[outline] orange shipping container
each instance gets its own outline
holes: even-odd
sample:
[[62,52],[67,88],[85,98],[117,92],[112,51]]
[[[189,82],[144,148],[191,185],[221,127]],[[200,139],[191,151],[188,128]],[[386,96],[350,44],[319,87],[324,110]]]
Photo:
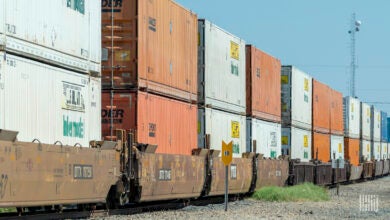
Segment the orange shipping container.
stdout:
[[314,132],[313,131],[312,140],[312,157],[313,159],[317,158],[317,159],[322,161],[323,162],[328,162],[330,159],[330,148],[331,150],[330,141],[330,134],[325,134]]
[[281,65],[280,60],[269,55],[251,45],[246,45],[246,77],[247,89],[246,93],[247,115],[261,119],[277,122],[281,122]]
[[110,91],[102,93],[102,137],[110,138],[110,130],[111,118],[113,121],[113,130],[117,129],[136,130],[137,143],[157,145],[156,153],[178,154],[185,155],[191,155],[192,149],[197,148],[197,106],[195,105],[163,97],[143,92],[137,92],[115,93],[113,99],[113,104],[112,111],[110,111],[111,108]]
[[330,98],[331,96],[330,91],[331,89],[326,85],[318,81],[313,79],[313,94],[312,99],[313,97],[312,105],[313,119],[312,117],[313,123],[313,131],[324,133],[329,133],[330,131]]
[[331,133],[333,134],[342,135],[344,134],[344,128],[343,109],[343,94],[335,90],[331,89],[331,99],[330,124]]
[[360,140],[358,139],[346,138],[345,136],[344,141],[344,149],[345,147],[344,153],[345,159],[350,161],[351,164],[357,166],[359,165],[359,155]]
[[[191,100],[196,101],[197,97],[197,32],[197,15],[170,0],[156,0],[152,1],[138,0],[128,0],[126,1],[113,1],[113,15],[110,1],[102,1],[102,43],[103,47],[102,64],[102,80],[103,88],[110,89],[125,89],[139,87],[146,88],[150,91],[158,94],[162,94],[185,100]],[[111,16],[113,16],[113,25],[111,23]],[[113,77],[110,75],[113,68]]]

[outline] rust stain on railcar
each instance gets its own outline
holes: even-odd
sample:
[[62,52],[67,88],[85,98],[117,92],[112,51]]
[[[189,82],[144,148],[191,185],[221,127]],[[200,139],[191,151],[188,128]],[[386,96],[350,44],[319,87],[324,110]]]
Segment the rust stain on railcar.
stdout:
[[332,164],[330,163],[323,163],[319,164],[316,164],[315,166],[315,170],[314,183],[318,185],[330,185],[332,182]]
[[138,168],[136,170],[139,180],[139,184],[142,188],[140,194],[139,202],[186,198],[195,198],[199,197],[203,188],[205,173],[205,157],[181,155],[157,154],[139,152]]
[[374,166],[375,164],[375,176],[379,176],[383,175],[383,160],[378,160],[380,161],[375,161]]
[[261,156],[258,160],[257,172],[257,176],[256,189],[267,186],[285,186],[288,179],[289,173],[289,164],[288,160],[280,159],[274,159],[262,158]]
[[358,180],[361,178],[363,171],[363,165],[356,166],[352,164],[351,163],[350,168],[349,181]]
[[[228,170],[229,180],[229,194],[234,194],[245,193],[249,191],[251,185],[252,177],[252,159],[246,158],[233,158]],[[209,196],[218,195],[223,195],[225,192],[225,166],[220,157],[217,157],[213,159],[211,191],[210,189]]]
[[365,162],[363,164],[363,178],[369,178],[373,177],[374,167],[374,166],[373,162],[369,161]]

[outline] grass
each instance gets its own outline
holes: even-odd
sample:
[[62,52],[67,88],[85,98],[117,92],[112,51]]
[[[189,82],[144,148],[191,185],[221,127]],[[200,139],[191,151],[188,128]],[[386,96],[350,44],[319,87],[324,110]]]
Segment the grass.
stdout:
[[282,202],[283,201],[290,201],[294,202],[301,201],[312,201],[316,202],[321,201],[329,201],[329,196],[326,189],[315,185],[311,183],[302,184],[290,187],[277,187],[273,186],[267,187],[262,188],[254,193],[251,197],[258,200]]
[[0,208],[0,213],[3,213],[16,212],[16,208]]

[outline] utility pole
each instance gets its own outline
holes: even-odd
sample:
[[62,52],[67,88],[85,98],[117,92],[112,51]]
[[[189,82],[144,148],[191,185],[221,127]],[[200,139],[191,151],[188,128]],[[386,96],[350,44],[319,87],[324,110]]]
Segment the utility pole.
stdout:
[[350,29],[348,32],[350,34],[351,46],[351,58],[350,69],[351,73],[350,77],[350,96],[355,97],[356,97],[356,67],[357,69],[356,60],[355,48],[356,40],[355,35],[360,29],[361,21],[357,20],[356,21],[356,16],[354,12],[352,15]]

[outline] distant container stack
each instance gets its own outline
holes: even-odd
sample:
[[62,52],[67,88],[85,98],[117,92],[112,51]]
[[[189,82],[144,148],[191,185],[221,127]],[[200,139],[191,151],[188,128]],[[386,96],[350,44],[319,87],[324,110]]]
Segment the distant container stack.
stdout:
[[312,150],[311,152],[312,142],[312,77],[293,66],[282,66],[282,72],[281,76],[282,90],[282,110],[282,153],[285,155],[290,155],[291,159],[295,159],[299,158],[304,162],[309,162],[312,158]]
[[0,1],[0,54],[2,58],[0,66],[0,105],[2,109],[0,116],[0,128],[19,131],[18,140],[30,142],[37,137],[42,143],[52,143],[59,141],[64,145],[74,145],[78,143],[84,146],[89,146],[89,140],[101,140],[100,112],[101,108],[101,82],[100,75],[101,67],[100,2],[79,0],[58,1],[44,0],[39,2],[15,0],[16,1]]
[[387,153],[388,135],[388,130],[387,113],[382,111],[381,112],[381,159],[387,159]]
[[381,111],[373,106],[371,106],[371,132],[372,142],[371,155],[372,159],[379,160],[381,159]]
[[280,81],[281,64],[279,60],[271,56],[251,45],[246,45],[246,94],[247,136],[247,145],[246,150],[249,152],[255,152],[263,154],[265,157],[276,158],[281,155],[281,93],[281,79]]
[[130,130],[135,133],[136,140],[140,144],[157,146],[156,153],[191,155],[191,150],[197,147],[197,83],[197,16],[190,11],[171,0],[148,1],[134,0],[124,1],[107,1],[102,1],[102,28],[101,26],[103,52],[102,73],[103,98],[102,117],[102,133],[105,139],[115,140],[115,129],[121,129]]
[[[198,133],[199,137],[198,146],[202,148],[210,147],[212,149],[221,150],[222,141],[228,142],[233,141],[233,157],[241,157],[242,153],[246,152],[246,115],[246,81],[245,64],[246,60],[245,55],[245,41],[237,37],[206,20],[200,19],[198,23],[199,38],[198,53],[198,117],[200,129],[198,129]],[[206,146],[206,138],[209,138],[209,142],[210,146]]]
[[361,123],[360,108],[361,104],[359,100],[355,98],[351,97],[343,97],[343,111],[344,133],[344,153],[345,159],[349,160],[352,165],[357,166],[360,164],[360,151],[361,153],[360,146]]

